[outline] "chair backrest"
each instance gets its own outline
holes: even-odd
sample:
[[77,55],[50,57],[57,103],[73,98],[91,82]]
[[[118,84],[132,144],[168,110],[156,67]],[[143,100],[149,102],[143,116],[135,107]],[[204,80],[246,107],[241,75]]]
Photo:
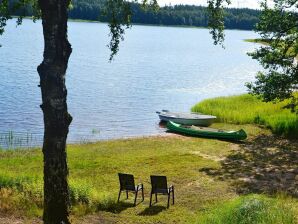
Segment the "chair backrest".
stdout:
[[118,173],[120,185],[120,188],[123,190],[134,190],[135,188],[134,176],[130,174],[128,174]]
[[162,190],[160,189],[167,189],[167,180],[166,176],[150,176],[151,180],[152,189],[153,191],[158,189]]

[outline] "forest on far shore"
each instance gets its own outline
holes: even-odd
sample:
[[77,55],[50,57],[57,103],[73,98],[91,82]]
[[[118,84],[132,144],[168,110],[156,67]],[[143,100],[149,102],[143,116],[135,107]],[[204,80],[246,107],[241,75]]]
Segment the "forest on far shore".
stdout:
[[[140,4],[130,2],[133,15],[131,19],[132,23],[143,24],[177,26],[183,26],[208,27],[208,12],[207,7],[191,5],[183,5],[165,6],[156,11],[150,10],[144,10]],[[74,19],[108,22],[109,18],[104,13],[104,0],[72,0],[71,6],[69,10],[69,18]],[[225,29],[233,29],[252,30],[259,19],[260,11],[246,8],[225,8]],[[20,10],[15,14],[17,15],[32,16],[32,10],[29,6]],[[17,0],[10,0],[11,4]]]
[[[208,12],[206,7],[190,5],[178,5],[161,7],[158,11],[155,12],[151,10],[143,10],[140,4],[131,3],[131,7],[133,14],[131,23],[146,24],[181,26],[185,26],[208,27]],[[225,11],[226,14],[225,19],[225,27],[228,29],[238,29],[249,30],[253,29],[258,20],[261,11],[245,8],[238,9],[234,8],[226,8]],[[107,22],[108,18],[102,13],[103,5],[102,0],[73,0],[72,2],[73,6],[69,13],[70,18],[74,19],[93,20]]]

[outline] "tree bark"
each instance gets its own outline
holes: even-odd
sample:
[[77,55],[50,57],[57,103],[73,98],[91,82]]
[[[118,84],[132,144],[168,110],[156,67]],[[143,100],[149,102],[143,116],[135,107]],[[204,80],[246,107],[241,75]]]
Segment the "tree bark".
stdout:
[[40,84],[42,96],[42,102],[41,107],[44,117],[44,140],[43,144],[44,166],[44,210],[43,219],[45,224],[69,224],[69,204],[68,173],[66,149],[66,141],[70,124],[72,120],[67,108],[67,91],[65,83],[65,76],[69,59],[72,49],[67,37],[67,25],[68,15],[67,11],[70,0],[39,0],[39,5],[41,10],[44,39],[44,56],[43,61],[37,68],[40,78]]

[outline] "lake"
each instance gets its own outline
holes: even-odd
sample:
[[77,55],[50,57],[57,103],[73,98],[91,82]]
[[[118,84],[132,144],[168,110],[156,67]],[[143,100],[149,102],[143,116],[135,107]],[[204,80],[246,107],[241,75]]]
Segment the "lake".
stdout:
[[[206,98],[238,94],[246,92],[245,82],[252,81],[257,71],[261,69],[257,62],[248,57],[246,53],[253,50],[257,45],[245,42],[244,39],[258,37],[253,31],[226,30],[225,50],[219,46],[214,46],[208,29],[146,26],[136,25],[126,32],[125,41],[121,43],[119,53],[111,63],[108,61],[110,52],[107,46],[109,40],[107,24],[97,23],[69,22],[69,38],[73,48],[66,79],[68,90],[68,97],[69,111],[74,118],[70,128],[68,142],[72,143],[106,139],[159,134],[166,131],[158,126],[159,121],[155,111],[165,109],[176,111],[189,111],[194,104]],[[40,108],[41,100],[40,88],[38,88],[39,80],[36,68],[42,60],[43,46],[42,26],[40,22],[34,23],[29,20],[24,20],[23,25],[17,28],[14,21],[9,22],[4,35],[0,37],[0,80],[0,133],[10,133],[12,139],[25,138],[19,142],[34,139],[35,144],[42,143],[43,127],[43,116]]]

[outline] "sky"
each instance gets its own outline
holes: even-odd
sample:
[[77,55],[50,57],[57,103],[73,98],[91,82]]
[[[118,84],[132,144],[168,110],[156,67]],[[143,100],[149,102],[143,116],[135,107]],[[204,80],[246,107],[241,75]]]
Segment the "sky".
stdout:
[[[198,5],[202,5],[206,6],[207,4],[207,0],[157,0],[159,4],[160,5],[162,6],[168,4],[166,5],[173,4],[171,5],[179,4]],[[231,7],[250,8],[256,9],[259,8],[259,0],[231,0],[231,4],[228,6]]]

